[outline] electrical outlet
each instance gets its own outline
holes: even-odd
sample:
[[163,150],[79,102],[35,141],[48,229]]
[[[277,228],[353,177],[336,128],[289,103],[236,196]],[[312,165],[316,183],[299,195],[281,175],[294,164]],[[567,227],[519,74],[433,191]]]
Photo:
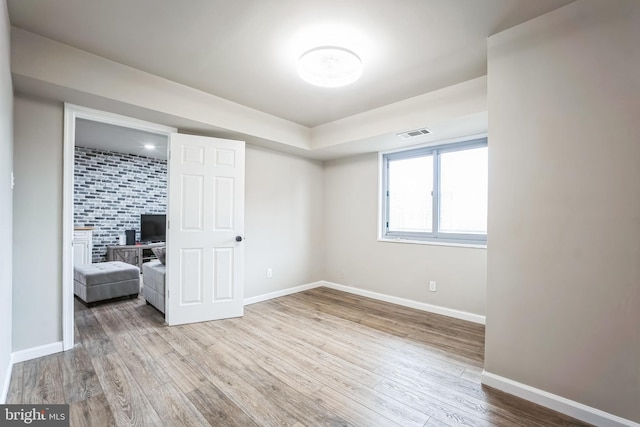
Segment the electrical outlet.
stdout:
[[437,288],[436,287],[436,282],[432,280],[430,281],[429,282],[429,291],[432,292],[436,292]]
[[267,278],[271,278],[273,277],[273,273],[272,268],[267,268],[266,271],[266,276]]

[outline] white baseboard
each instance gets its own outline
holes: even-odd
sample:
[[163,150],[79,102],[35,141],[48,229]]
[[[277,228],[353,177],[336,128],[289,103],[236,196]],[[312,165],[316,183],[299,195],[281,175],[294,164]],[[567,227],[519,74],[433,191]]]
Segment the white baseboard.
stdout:
[[342,291],[353,294],[412,308],[473,322],[480,324],[485,324],[485,316],[475,314],[420,302],[361,289],[326,281],[319,281],[261,295],[244,299],[244,305],[248,305],[288,295],[323,286],[329,288]]
[[11,353],[9,363],[6,369],[5,381],[2,387],[2,392],[0,395],[0,404],[5,404],[7,397],[11,379],[14,364],[33,359],[64,351],[63,350],[63,342],[58,342],[23,350]]
[[244,305],[248,305],[292,294],[315,288],[323,286],[323,282],[313,282],[315,283],[306,284],[273,292],[244,299]]
[[12,360],[9,360],[9,364],[6,368],[5,376],[5,380],[2,388],[2,392],[0,396],[0,404],[5,404],[6,402],[7,397],[10,383],[11,379],[13,363]]
[[483,370],[481,377],[482,384],[505,392],[535,403],[580,420],[601,427],[640,427],[640,424],[605,412],[565,398],[518,382]]
[[485,324],[486,320],[485,316],[475,314],[448,308],[397,297],[356,288],[325,281],[321,281],[321,285],[329,288],[346,292],[366,297],[399,305],[433,313],[443,315],[468,321],[480,324]]
[[12,362],[13,364],[45,356],[63,351],[63,341],[53,343],[36,347],[18,351],[12,353]]

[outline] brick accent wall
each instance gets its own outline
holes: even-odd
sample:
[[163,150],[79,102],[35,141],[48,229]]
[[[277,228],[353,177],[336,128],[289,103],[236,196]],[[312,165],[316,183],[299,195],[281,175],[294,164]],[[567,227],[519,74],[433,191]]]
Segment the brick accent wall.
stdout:
[[137,241],[140,237],[140,214],[165,214],[167,209],[167,160],[81,147],[76,147],[75,152],[74,185],[74,226],[95,226],[93,234],[93,249],[92,258],[94,263],[106,261],[106,245],[118,245],[118,237],[124,230],[135,229]]

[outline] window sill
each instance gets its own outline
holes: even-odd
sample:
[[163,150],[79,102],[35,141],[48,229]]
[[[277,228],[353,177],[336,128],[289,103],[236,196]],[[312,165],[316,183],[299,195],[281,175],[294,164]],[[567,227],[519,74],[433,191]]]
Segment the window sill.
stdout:
[[457,247],[477,249],[487,249],[487,243],[461,243],[441,241],[413,240],[409,239],[397,238],[378,238],[378,242],[391,243],[416,244],[423,245]]

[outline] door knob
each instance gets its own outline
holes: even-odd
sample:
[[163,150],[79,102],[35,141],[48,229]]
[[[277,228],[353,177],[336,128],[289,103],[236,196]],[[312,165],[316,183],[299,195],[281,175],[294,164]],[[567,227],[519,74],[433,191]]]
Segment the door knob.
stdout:
[[235,238],[236,242],[241,242],[243,241],[243,237],[241,236],[236,236]]

